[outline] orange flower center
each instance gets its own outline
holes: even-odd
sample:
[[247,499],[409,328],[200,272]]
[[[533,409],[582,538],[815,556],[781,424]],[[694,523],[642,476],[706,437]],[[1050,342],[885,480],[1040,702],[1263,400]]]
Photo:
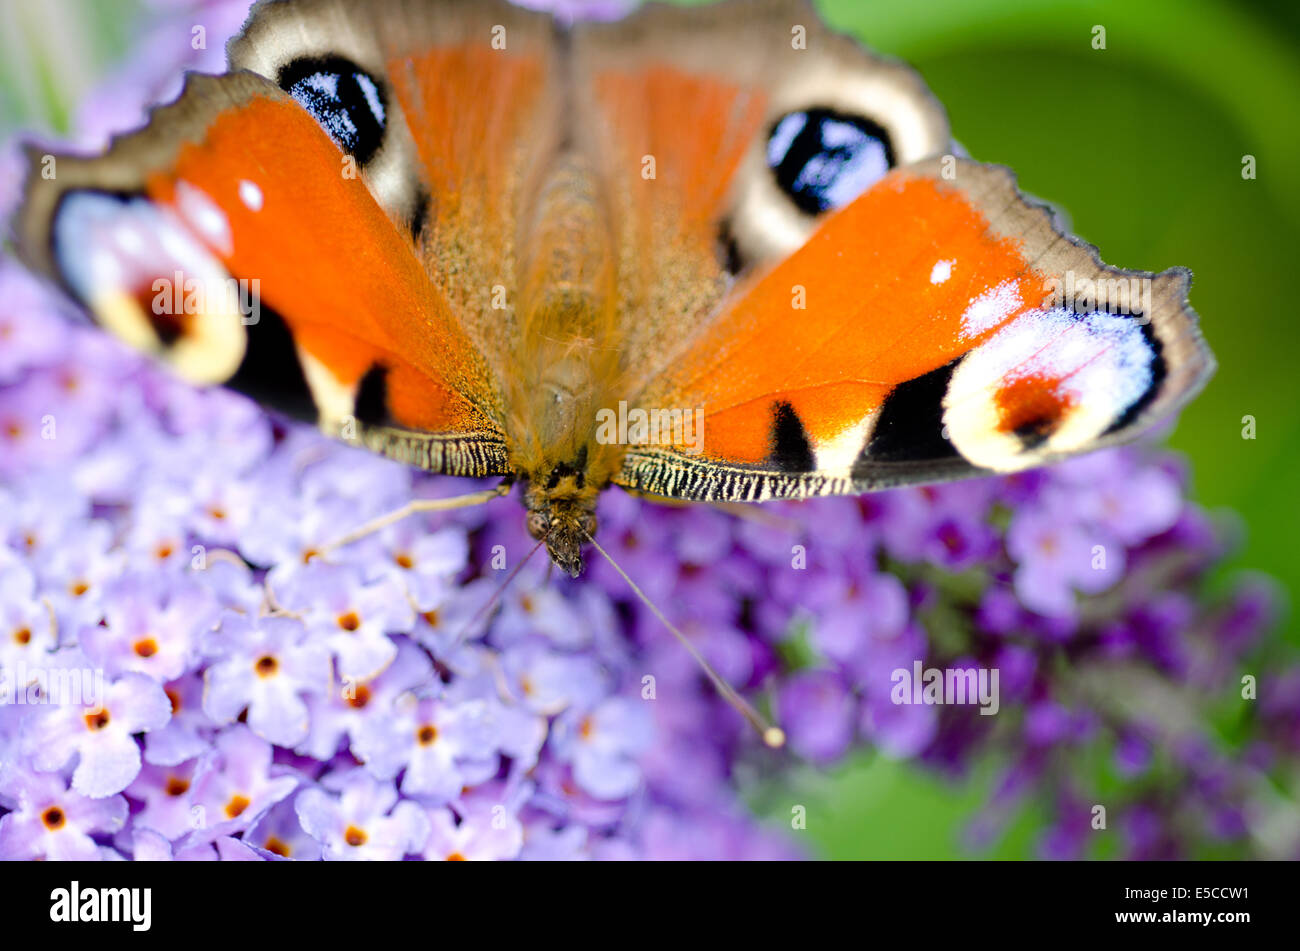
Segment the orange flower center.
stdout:
[[346,702],[352,707],[358,709],[364,708],[369,702],[371,698],[371,693],[368,687],[360,684]]

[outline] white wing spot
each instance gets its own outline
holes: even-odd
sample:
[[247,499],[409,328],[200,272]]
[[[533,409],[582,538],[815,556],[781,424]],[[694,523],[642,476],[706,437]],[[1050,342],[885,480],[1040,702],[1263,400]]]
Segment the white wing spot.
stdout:
[[209,246],[226,255],[232,253],[232,240],[229,224],[225,214],[202,190],[182,180],[176,185],[176,205],[181,216],[204,240]]
[[239,196],[244,205],[252,211],[256,212],[261,210],[263,206],[263,195],[261,189],[254,183],[248,180],[241,180],[238,187]]
[[954,261],[946,259],[937,261],[933,267],[930,276],[930,282],[936,285],[944,283],[950,278]]
[[1006,320],[1022,303],[1016,281],[1008,280],[988,290],[972,300],[962,317],[962,331],[964,336],[976,336],[996,326]]

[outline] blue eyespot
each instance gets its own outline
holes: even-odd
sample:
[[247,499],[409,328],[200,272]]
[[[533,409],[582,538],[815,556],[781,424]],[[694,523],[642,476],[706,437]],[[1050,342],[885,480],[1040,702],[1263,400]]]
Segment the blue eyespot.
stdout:
[[278,84],[307,110],[337,145],[364,166],[381,147],[386,123],[385,95],[380,83],[354,63],[341,57],[295,60],[280,71]]
[[767,143],[767,163],[774,173],[778,184],[800,210],[813,215],[842,207],[851,202],[887,173],[894,163],[894,155],[888,134],[881,126],[863,117],[846,115],[824,108],[814,108],[785,114],[773,127]]

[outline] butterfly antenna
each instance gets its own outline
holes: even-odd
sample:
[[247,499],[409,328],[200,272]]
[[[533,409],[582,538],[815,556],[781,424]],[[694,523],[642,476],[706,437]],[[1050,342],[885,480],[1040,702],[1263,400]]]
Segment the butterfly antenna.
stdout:
[[451,648],[459,646],[474,627],[500,599],[506,589],[518,575],[544,542],[544,540],[537,543],[509,574],[488,599],[456,636],[452,643]]
[[785,732],[771,723],[727,683],[708,662],[692,642],[662,612],[590,533],[585,533],[588,541],[611,565],[636,595],[677,639],[707,675],[718,691],[745,719],[758,733],[766,745],[774,749],[782,747],[785,742]]

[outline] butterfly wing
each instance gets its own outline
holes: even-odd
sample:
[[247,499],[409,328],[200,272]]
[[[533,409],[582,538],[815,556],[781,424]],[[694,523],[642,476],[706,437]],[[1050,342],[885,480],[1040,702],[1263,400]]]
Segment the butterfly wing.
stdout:
[[[270,78],[308,105],[321,98],[318,89],[338,76],[359,75],[368,85],[353,92],[363,100],[373,96],[386,118],[384,136],[363,147],[358,157],[363,180],[393,220],[410,233],[427,274],[491,370],[495,384],[509,376],[518,330],[514,309],[520,271],[518,246],[532,197],[562,134],[563,71],[552,18],[497,0],[296,0],[260,4],[229,48],[230,68],[251,70]],[[335,116],[325,113],[324,124],[337,127]],[[346,147],[350,129],[335,137]]]
[[[738,277],[779,261],[805,243],[815,226],[817,216],[788,201],[769,170],[766,143],[782,121],[816,107],[820,117],[869,144],[854,175],[863,180],[877,174],[871,163],[905,164],[947,151],[951,142],[944,111],[915,73],[903,64],[874,55],[852,40],[827,30],[809,4],[795,0],[733,0],[689,9],[650,3],[625,21],[578,26],[572,40],[574,84],[584,144],[607,174],[614,233],[621,247],[619,336],[631,389],[636,389],[667,367],[678,346],[714,314]],[[810,184],[804,198],[815,201],[817,188]]]
[[[509,281],[509,236],[516,198],[535,154],[521,144],[546,114],[540,97],[505,93],[547,89],[537,76],[551,74],[548,20],[495,4],[303,1],[260,4],[229,50],[232,72],[222,77],[191,76],[179,101],[155,111],[146,129],[119,139],[98,159],[56,155],[51,167],[33,150],[27,198],[18,218],[20,249],[30,265],[61,283],[103,327],[160,359],[191,382],[227,384],[284,413],[317,422],[325,431],[432,471],[479,476],[509,472],[494,335],[508,336],[508,323],[487,304],[495,283]],[[502,203],[490,209],[473,204],[479,196]],[[466,85],[464,70],[472,68],[477,90]],[[490,185],[508,179],[514,192]]]
[[[620,25],[586,27],[574,45],[578,74],[589,91],[593,149],[611,158],[625,243],[637,249],[621,275],[633,405],[676,426],[686,410],[703,420],[702,434],[675,429],[670,445],[633,445],[614,482],[649,493],[691,499],[753,500],[844,493],[1030,467],[1132,438],[1191,398],[1213,369],[1186,298],[1187,272],[1146,273],[1109,268],[1090,247],[1067,237],[1049,212],[1022,197],[1008,171],[958,158],[941,111],[914,73],[824,29],[804,3],[767,0],[694,9],[652,8]],[[654,176],[635,175],[651,157]]]
[[1005,168],[952,159],[948,179],[943,159],[895,171],[823,224],[805,246],[738,292],[640,399],[641,406],[699,408],[705,423],[701,452],[689,456],[681,446],[635,449],[626,456],[621,482],[657,494],[695,498],[755,499],[844,493],[1031,467],[1133,438],[1181,406],[1202,387],[1214,367],[1186,301],[1188,272],[1142,273],[1102,265],[1093,248],[1062,235],[1047,210],[1025,201]]

